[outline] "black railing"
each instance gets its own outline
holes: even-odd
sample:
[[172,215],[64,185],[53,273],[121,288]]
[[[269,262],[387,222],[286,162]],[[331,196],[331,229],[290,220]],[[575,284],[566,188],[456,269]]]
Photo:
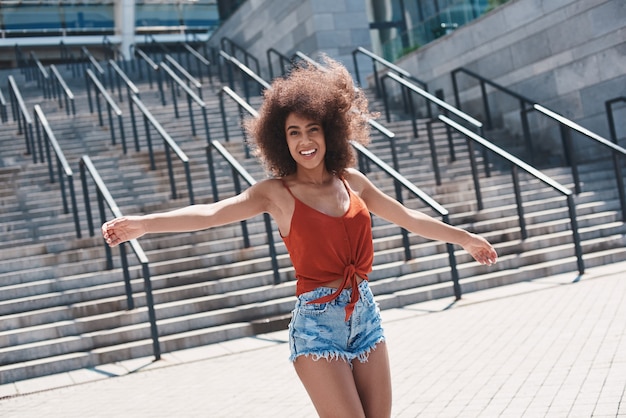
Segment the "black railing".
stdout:
[[[33,125],[32,118],[28,110],[13,76],[9,74],[8,79],[9,98],[11,103],[13,121],[18,121],[18,134],[24,133],[26,149],[26,155],[31,154],[32,156],[33,162],[37,162],[37,158],[35,146],[35,141],[33,133]],[[40,145],[40,154],[42,154],[41,142]],[[40,160],[43,162],[43,155]]]
[[[167,62],[170,66],[180,74],[186,81],[187,86],[196,88],[198,96],[201,98],[203,97],[202,92],[202,83],[192,75],[180,64],[169,54],[165,54],[163,61]],[[175,86],[171,83],[172,90],[175,90]]]
[[[187,68],[191,69],[191,59],[193,59],[196,65],[196,73],[199,77],[199,81],[202,82],[203,80],[203,69],[206,69],[206,74],[211,85],[213,84],[211,65],[211,62],[204,56],[190,45],[187,43],[183,43],[181,44],[185,51],[187,51],[186,58]],[[181,54],[179,51],[179,60],[181,60]]]
[[98,78],[91,69],[87,69],[85,73],[87,91],[90,113],[94,113],[94,109],[91,92],[91,85],[94,85],[94,93],[100,126],[104,126],[100,97],[104,98],[107,110],[109,126],[109,128],[111,135],[112,144],[116,145],[115,125],[113,119],[113,113],[117,117],[119,126],[120,135],[124,151],[126,150],[126,140],[124,131],[123,116],[123,112],[122,111],[109,94]]
[[[65,214],[70,213],[65,185],[67,183],[72,206],[72,210],[76,233],[77,238],[81,238],[81,232],[79,223],[78,210],[77,206],[73,172],[44,114],[39,105],[34,106],[36,132],[39,142],[41,142],[41,135],[43,135],[45,147],[45,156],[48,166],[50,183],[55,183],[55,176],[53,158],[56,163],[56,170]],[[51,148],[54,153],[54,159],[51,153]]]
[[0,120],[4,123],[8,122],[7,102],[1,89],[0,90]]
[[43,95],[44,99],[48,99],[52,97],[50,90],[50,77],[48,72],[35,53],[36,52],[30,51],[30,60],[32,64],[34,74],[37,85],[43,91]]
[[594,143],[600,145],[611,152],[616,180],[618,184],[618,191],[620,198],[622,210],[622,218],[626,223],[626,201],[622,174],[620,160],[626,157],[626,149],[588,130],[566,118],[540,105],[534,104],[534,109],[539,112],[558,122],[560,129],[564,147],[570,163],[575,186],[576,194],[581,194],[581,187],[577,164],[573,150],[571,135],[572,130],[594,141]]
[[[256,184],[256,181],[218,141],[214,140],[206,148],[208,162],[212,184],[216,186],[213,189],[214,200],[218,201],[219,197],[217,191],[216,182],[216,176],[214,168],[212,153],[212,149],[216,150],[230,166],[235,187],[235,193],[238,194],[242,192],[239,177],[243,178],[250,186]],[[269,214],[265,213],[263,214],[267,237],[274,279],[274,283],[279,284],[281,282],[272,226]],[[247,225],[247,221],[243,219],[240,223],[242,228],[242,232],[245,248],[251,247]]]
[[380,96],[382,93],[378,75],[378,69],[377,64],[381,65],[389,71],[391,71],[400,77],[411,81],[415,84],[421,86],[424,90],[428,91],[427,83],[413,76],[407,71],[362,47],[359,47],[352,52],[353,60],[357,82],[362,85],[359,71],[357,55],[360,54],[370,58],[371,62],[377,95]]
[[51,79],[51,89],[53,97],[58,98],[60,108],[64,108],[63,104],[65,101],[65,107],[66,113],[69,117],[71,111],[72,116],[76,114],[75,100],[75,96],[68,86],[58,70],[54,64],[50,65],[50,70],[53,76]]
[[[401,85],[403,89],[409,93],[409,107],[413,129],[414,137],[418,137],[417,118],[413,104],[412,95],[414,93],[424,98],[427,102],[435,105],[446,115],[452,114],[470,125],[481,134],[483,133],[483,124],[470,116],[450,105],[426,91],[410,82],[392,73],[387,73],[381,79],[381,86],[387,121],[390,121],[390,112],[388,104],[385,81],[389,79]],[[441,184],[441,176],[432,129],[433,118],[429,117],[426,125],[433,169],[437,186]],[[451,161],[456,161],[456,155],[450,130],[447,128],[447,135],[450,154]],[[487,176],[490,176],[490,171],[488,159],[484,154],[484,168]],[[482,199],[479,199],[479,208],[482,208]],[[477,172],[474,177],[476,182],[477,176]]]
[[[128,72],[128,67],[129,61],[125,60],[123,52],[120,45],[112,42],[111,41],[108,36],[104,35],[102,43],[105,54],[104,60],[107,61],[111,60],[122,65],[124,72]],[[112,73],[109,73],[109,77],[111,77]],[[132,60],[129,64],[133,65]]]
[[108,59],[108,69],[110,84],[109,82],[109,87],[113,93],[117,87],[118,97],[120,102],[123,102],[122,84],[123,82],[126,92],[127,99],[133,94],[139,96],[140,93],[137,87],[131,79],[127,75],[123,69],[119,67],[119,65],[112,59]]
[[280,76],[285,75],[289,69],[293,66],[292,60],[275,49],[273,48],[269,48],[266,53],[267,57],[269,74],[270,76],[270,80],[273,80],[279,74],[274,74],[274,71],[272,63],[272,55],[277,55],[280,71]]
[[159,65],[154,62],[151,57],[142,50],[138,48],[134,48],[134,55],[139,58],[137,65],[137,69],[139,74],[139,78],[143,81],[143,77],[142,62],[147,66],[146,71],[150,89],[154,88],[153,87],[153,83],[152,74],[154,72],[156,75],[156,81],[158,89],[160,94],[161,100],[162,105],[165,106],[166,104],[162,78]]
[[[14,46],[14,51],[17,65],[23,75],[25,73],[28,71],[28,64],[25,55],[20,46],[16,43]],[[26,77],[30,77],[27,74]]]
[[157,41],[153,34],[147,34],[143,37],[145,38],[144,43],[153,47],[148,49],[151,53],[157,57],[156,60],[160,62],[164,60],[165,55],[171,52],[169,48],[165,45]]
[[235,88],[235,84],[232,69],[232,67],[236,68],[241,76],[241,83],[244,89],[244,92],[247,102],[250,103],[250,90],[248,86],[248,81],[251,80],[258,86],[258,93],[261,94],[262,90],[270,88],[270,84],[265,81],[259,74],[253,71],[245,64],[240,62],[239,60],[223,51],[219,52],[221,58],[225,60],[229,64],[227,67],[229,86],[233,91]]
[[[246,66],[250,68],[250,61],[254,62],[254,68],[257,75],[261,73],[259,61],[256,57],[249,53],[246,49],[227,37],[222,37],[220,40],[221,49],[228,53],[231,56],[235,57],[243,55],[243,62]],[[221,70],[220,71],[220,77],[223,81]]]
[[[254,109],[242,98],[238,94],[228,87],[224,86],[218,94],[219,98],[225,141],[229,142],[230,140],[225,105],[224,95],[226,95],[232,99],[238,106],[239,122],[240,128],[244,119],[244,110],[250,115],[257,118],[258,112]],[[246,158],[250,158],[250,152],[246,135],[244,129],[242,132],[244,136],[243,140],[244,149]],[[217,185],[213,185],[214,193],[214,199],[218,200],[215,192]]]
[[65,64],[65,69],[71,70],[73,78],[77,78],[83,76],[84,71],[83,64],[79,58],[78,60],[69,47],[61,40],[59,43],[59,52],[61,61]]
[[81,46],[81,55],[84,59],[82,62],[83,68],[82,66],[84,72],[91,67],[97,77],[104,86],[106,83],[106,77],[105,79],[106,74],[104,69],[101,65],[85,46]]
[[605,107],[607,119],[609,127],[610,136],[613,143],[618,144],[618,138],[615,124],[614,115],[614,106],[621,102],[622,103],[626,103],[626,97],[618,97],[605,101]]
[[[149,261],[137,240],[132,240],[119,246],[124,278],[127,301],[127,309],[132,310],[135,306],[132,291],[129,267],[126,251],[126,245],[130,245],[142,267],[144,286],[152,340],[153,352],[156,361],[161,358],[161,352],[157,327],[149,265]],[[89,157],[84,155],[79,163],[88,224],[90,236],[94,236],[94,225],[88,188],[87,175],[90,176],[96,188],[97,200],[100,216],[101,225],[106,221],[105,204],[108,206],[114,217],[121,217],[122,214],[105,184]],[[108,270],[113,269],[112,249],[104,242]]]
[[[548,186],[562,195],[566,197],[568,206],[573,239],[579,274],[584,274],[584,263],[579,233],[573,192],[559,183],[507,152],[490,142],[480,135],[473,132],[443,115],[439,115],[439,119],[465,136],[467,140],[471,155],[471,144],[474,142],[509,162],[511,166],[513,185],[516,201],[521,237],[524,240],[528,238],[526,223],[524,216],[522,194],[520,185],[519,172],[520,169],[524,171]],[[473,167],[473,172],[476,164],[475,159],[471,158],[471,163]],[[480,183],[474,183],[479,189]],[[479,195],[478,188],[475,192]]]
[[[156,170],[156,166],[150,131],[150,124],[163,140],[172,196],[175,200],[178,198],[171,155],[172,150],[183,165],[185,172],[190,204],[194,204],[194,197],[191,178],[189,158],[187,156],[161,125],[137,96],[132,96],[132,101],[142,113],[149,153],[150,163],[151,170]],[[133,126],[136,122],[133,116],[132,120]],[[136,143],[138,143],[138,138],[135,138]],[[138,131],[134,127],[134,132]]]
[[177,95],[175,85],[186,93],[190,122],[193,136],[197,136],[195,118],[192,109],[192,102],[197,104],[201,109],[207,142],[209,142],[210,138],[208,118],[207,107],[206,103],[187,86],[163,61],[160,65],[161,69],[168,75],[171,82],[172,99],[173,101],[175,112],[175,117],[179,118]]
[[[436,212],[442,218],[443,222],[449,224],[449,212],[442,206],[420,189],[383,161],[362,145],[352,141],[352,146],[356,149],[360,156],[359,161],[362,162],[363,157],[377,166],[394,179],[396,199],[403,204],[403,192],[406,191],[418,198]],[[454,292],[456,299],[461,299],[461,288],[459,282],[459,277],[453,243],[446,243],[452,278]],[[410,243],[407,230],[401,227],[405,259],[407,261],[413,258],[411,252]],[[368,171],[366,168],[361,165],[361,171]]]

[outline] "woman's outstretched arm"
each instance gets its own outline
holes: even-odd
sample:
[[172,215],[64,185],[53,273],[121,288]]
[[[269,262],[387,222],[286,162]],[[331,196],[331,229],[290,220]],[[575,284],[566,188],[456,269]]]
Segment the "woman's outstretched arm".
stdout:
[[108,221],[102,225],[102,235],[109,246],[113,247],[130,240],[138,238],[149,233],[187,232],[200,230],[248,219],[264,212],[269,212],[271,200],[267,198],[268,188],[264,181],[256,184],[238,195],[214,203],[193,205],[166,212],[135,216],[124,216]]
[[371,183],[363,174],[356,170],[349,170],[347,178],[351,186],[359,193],[371,212],[412,232],[426,238],[461,245],[478,263],[489,265],[494,264],[497,260],[497,254],[494,248],[487,240],[480,236],[457,227],[450,225],[416,210],[410,209],[384,193]]

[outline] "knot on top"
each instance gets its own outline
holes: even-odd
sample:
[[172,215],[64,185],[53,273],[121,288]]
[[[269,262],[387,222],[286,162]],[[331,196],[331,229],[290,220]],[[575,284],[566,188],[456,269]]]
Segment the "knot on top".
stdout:
[[356,279],[356,266],[352,263],[347,265],[346,265],[344,269],[344,281],[347,282],[352,281]]

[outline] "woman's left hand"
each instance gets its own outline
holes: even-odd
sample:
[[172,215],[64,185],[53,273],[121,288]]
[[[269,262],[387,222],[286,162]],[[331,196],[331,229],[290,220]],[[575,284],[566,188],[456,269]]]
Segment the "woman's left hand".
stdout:
[[469,240],[461,246],[476,260],[476,261],[484,265],[492,265],[496,263],[498,256],[496,251],[492,245],[484,238],[475,234],[470,234]]

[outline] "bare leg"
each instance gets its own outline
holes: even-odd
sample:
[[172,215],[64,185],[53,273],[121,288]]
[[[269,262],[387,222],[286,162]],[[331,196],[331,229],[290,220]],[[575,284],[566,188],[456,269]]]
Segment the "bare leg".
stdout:
[[387,418],[391,416],[392,399],[391,378],[387,347],[383,341],[377,345],[375,349],[370,352],[367,362],[362,363],[357,359],[353,360],[353,371],[354,379],[365,413],[368,418]]
[[309,395],[318,413],[321,418],[332,417],[365,417],[365,415],[350,365],[342,360],[332,360],[320,359],[316,361],[310,357],[299,356],[294,363],[295,368],[298,375]]

